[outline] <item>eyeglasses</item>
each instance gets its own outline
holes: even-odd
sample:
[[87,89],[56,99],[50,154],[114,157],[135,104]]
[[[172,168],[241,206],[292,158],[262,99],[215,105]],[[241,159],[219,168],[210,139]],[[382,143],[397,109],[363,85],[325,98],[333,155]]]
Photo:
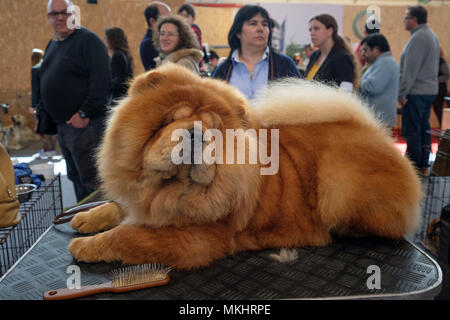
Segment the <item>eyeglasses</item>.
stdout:
[[177,33],[173,33],[169,32],[167,33],[164,32],[160,33],[160,38],[167,36],[168,37],[175,37],[179,35]]
[[52,11],[47,14],[51,17],[57,17],[59,15],[63,15],[63,17],[67,17],[73,14],[71,13],[73,12],[63,11],[60,12]]

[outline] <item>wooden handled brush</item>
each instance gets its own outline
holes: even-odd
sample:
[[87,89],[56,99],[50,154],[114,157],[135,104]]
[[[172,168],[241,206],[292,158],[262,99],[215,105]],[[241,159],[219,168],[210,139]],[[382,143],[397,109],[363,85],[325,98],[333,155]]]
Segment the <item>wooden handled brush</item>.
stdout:
[[112,280],[103,284],[84,286],[78,289],[70,289],[64,288],[45,292],[43,298],[45,300],[62,300],[79,298],[99,293],[103,293],[107,292],[112,293],[121,293],[169,284],[170,278],[168,274],[171,269],[155,264],[145,264],[143,265],[131,266],[112,271]]

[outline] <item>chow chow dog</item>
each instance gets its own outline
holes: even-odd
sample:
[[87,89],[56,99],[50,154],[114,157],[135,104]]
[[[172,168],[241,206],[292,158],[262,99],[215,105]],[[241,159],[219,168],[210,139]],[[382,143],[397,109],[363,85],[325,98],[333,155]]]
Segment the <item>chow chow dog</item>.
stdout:
[[[111,201],[75,216],[70,225],[81,233],[100,233],[73,239],[68,248],[76,259],[83,262],[120,261],[125,264],[160,263],[181,269],[193,269],[209,265],[214,261],[241,251],[304,246],[326,246],[332,242],[332,236],[376,236],[397,239],[415,230],[419,222],[419,208],[422,194],[419,180],[409,160],[396,149],[388,132],[356,97],[333,88],[300,80],[293,80],[271,85],[260,100],[252,106],[238,90],[222,81],[200,77],[179,66],[169,64],[134,78],[129,94],[110,115],[105,135],[96,157],[104,194]],[[246,161],[239,164],[236,144],[221,143],[227,150],[220,152],[219,135],[239,129],[258,133],[258,149],[268,151],[266,156],[250,162],[251,142],[256,138],[251,134],[244,134]],[[180,148],[180,136],[173,137],[177,129],[187,133],[187,144],[204,151],[209,148],[211,156],[234,154],[234,162],[175,162],[174,155],[192,159],[189,149]],[[201,135],[214,128],[215,136],[194,141],[196,134]],[[267,161],[270,152],[274,163]]]

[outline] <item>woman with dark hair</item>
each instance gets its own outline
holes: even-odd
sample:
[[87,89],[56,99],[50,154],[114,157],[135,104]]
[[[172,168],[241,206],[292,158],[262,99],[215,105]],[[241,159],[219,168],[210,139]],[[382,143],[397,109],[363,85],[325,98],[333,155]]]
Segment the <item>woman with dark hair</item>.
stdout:
[[198,49],[198,40],[192,28],[185,22],[181,16],[169,15],[161,18],[157,21],[153,36],[153,42],[155,47],[160,53],[160,55],[154,59],[157,67],[163,64],[170,62],[181,65],[192,71],[199,73],[199,63],[203,56],[203,52]]
[[306,80],[315,80],[329,84],[338,85],[342,90],[351,92],[355,88],[359,88],[359,63],[354,53],[350,48],[347,42],[337,33],[338,29],[337,23],[334,17],[328,14],[320,14],[309,20],[309,29],[313,45],[319,48],[311,55],[309,63],[306,70]]
[[254,5],[245,5],[238,11],[228,34],[228,41],[230,48],[230,53],[227,59],[221,64],[217,68],[212,77],[224,80],[236,87],[249,99],[254,98],[257,92],[267,86],[269,81],[287,77],[301,77],[292,59],[284,55],[274,52],[271,48],[271,20],[269,14],[264,8]]
[[106,44],[108,49],[112,55],[111,61],[112,81],[112,92],[113,104],[115,104],[118,99],[126,95],[129,87],[129,81],[133,76],[133,61],[126,36],[123,30],[118,27],[110,27],[105,30]]

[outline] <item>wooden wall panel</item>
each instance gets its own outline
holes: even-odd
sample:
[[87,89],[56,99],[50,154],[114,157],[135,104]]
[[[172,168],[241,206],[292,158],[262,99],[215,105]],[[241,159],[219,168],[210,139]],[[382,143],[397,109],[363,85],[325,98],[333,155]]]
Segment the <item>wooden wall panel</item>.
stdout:
[[[47,0],[0,0],[0,24],[2,28],[0,39],[0,54],[2,58],[0,62],[0,103],[9,103],[11,107],[8,115],[2,115],[2,124],[11,125],[10,117],[16,113],[20,113],[26,116],[30,126],[34,125],[35,121],[34,117],[30,115],[28,109],[30,105],[31,95],[31,52],[33,48],[45,48],[53,33],[46,16],[46,10]],[[139,55],[139,44],[146,31],[147,27],[143,13],[146,6],[152,1],[146,0],[98,0],[98,5],[88,4],[86,0],[74,0],[74,4],[80,6],[81,16],[81,24],[104,39],[104,30],[112,25],[122,27],[127,35],[134,59],[135,73],[138,74],[144,71]],[[169,0],[165,2],[171,6],[172,11],[176,11],[184,0]]]
[[[401,52],[410,37],[410,32],[404,29],[403,20],[407,6],[380,6],[381,20],[381,31],[386,37],[391,47],[392,53],[396,60],[400,61]],[[450,60],[450,39],[448,35],[450,30],[446,22],[450,14],[450,7],[446,6],[439,7],[437,6],[427,6],[428,16],[428,24],[436,34],[445,53],[447,53],[447,60]],[[352,42],[359,42],[360,40],[354,35],[352,26],[354,18],[360,12],[368,8],[364,6],[344,6],[343,28],[342,33],[351,38]]]
[[[206,43],[210,46],[215,45],[228,45],[227,35],[238,8],[216,8],[195,6],[196,16],[195,23],[201,28],[202,34],[202,42]],[[214,49],[219,56],[228,56],[229,52],[229,49]]]
[[[12,111],[7,115],[2,115],[2,121],[5,126],[10,124],[10,116],[16,113],[21,113],[27,116],[31,123],[35,119],[27,113],[30,102],[30,85],[31,51],[34,47],[44,49],[53,34],[46,17],[46,8],[47,0],[0,0],[0,23],[2,27],[0,39],[0,54],[2,58],[0,62],[0,103],[9,103]],[[147,0],[99,0],[97,5],[87,4],[87,0],[77,0],[73,2],[81,8],[81,24],[97,33],[103,40],[105,28],[115,25],[125,29],[134,59],[135,75],[144,71],[139,56],[139,44],[146,31],[146,25],[143,14],[144,9],[151,2]],[[227,35],[237,8],[213,8],[196,6],[197,16],[195,21],[201,28],[203,41],[211,45],[227,45]],[[381,6],[382,31],[387,37],[390,43],[394,57],[399,60],[401,51],[409,37],[409,33],[404,30],[402,21],[406,6]],[[446,22],[450,14],[450,6],[426,6],[429,13],[429,24],[438,36],[448,60],[450,60],[450,39]],[[359,41],[353,34],[352,25],[354,17],[362,10],[366,10],[366,6],[344,6],[344,23],[342,33],[350,37],[353,42]],[[184,1],[180,0],[167,0],[174,13]],[[228,56],[229,49],[216,50],[220,56]]]

